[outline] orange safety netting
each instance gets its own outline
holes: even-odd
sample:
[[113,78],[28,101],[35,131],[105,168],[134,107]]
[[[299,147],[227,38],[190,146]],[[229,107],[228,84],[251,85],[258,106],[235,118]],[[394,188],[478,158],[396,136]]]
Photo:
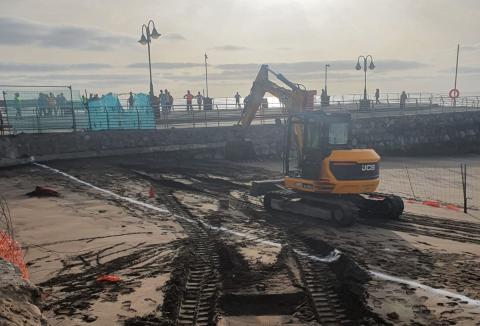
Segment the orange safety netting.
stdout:
[[11,238],[8,234],[1,230],[0,231],[0,257],[7,261],[11,263],[18,268],[22,275],[22,278],[28,279],[28,271],[26,265],[24,261],[22,252],[20,247],[18,243]]

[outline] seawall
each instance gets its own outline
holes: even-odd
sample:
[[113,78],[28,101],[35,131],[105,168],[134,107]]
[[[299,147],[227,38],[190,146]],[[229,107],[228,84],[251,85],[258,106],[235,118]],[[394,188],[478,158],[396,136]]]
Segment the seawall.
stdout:
[[[183,128],[156,130],[128,130],[14,135],[10,136],[0,136],[0,167],[12,166],[37,161],[80,158],[156,152],[188,152],[190,156],[202,158],[204,157],[219,158],[223,157],[225,142],[245,138],[252,140],[257,156],[281,155],[284,135],[284,127],[271,125],[255,125],[244,129],[238,126],[201,128]],[[466,152],[480,153],[480,111],[396,116],[392,117],[372,117],[353,120],[352,129],[353,146],[360,148],[373,148],[381,154],[400,155],[468,153]]]

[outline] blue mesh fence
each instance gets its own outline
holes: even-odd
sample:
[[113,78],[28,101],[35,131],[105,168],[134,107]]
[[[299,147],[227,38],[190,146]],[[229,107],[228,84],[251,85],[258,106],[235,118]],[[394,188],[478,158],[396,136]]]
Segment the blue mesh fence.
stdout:
[[89,123],[89,129],[94,130],[127,129],[155,129],[155,119],[152,106],[150,105],[149,96],[144,94],[136,94],[134,97],[134,101],[132,106],[124,107],[120,104],[118,97],[112,94],[108,94],[96,99],[90,99],[87,103]]
[[4,125],[8,127],[11,133],[32,132],[41,132],[44,130],[69,131],[73,130],[75,126],[82,127],[75,120],[76,113],[82,109],[79,92],[71,92],[69,88],[55,88],[53,89],[45,88],[41,90],[27,90],[23,89],[9,90],[2,91],[2,118]]
[[149,96],[145,94],[135,94],[133,106],[122,106],[117,96],[110,93],[94,99],[84,100],[78,91],[71,91],[67,88],[43,88],[39,90],[24,89],[4,90],[0,102],[0,125],[2,134],[34,133],[51,132],[66,132],[78,130],[143,129],[154,129],[156,125],[154,110],[150,104]]

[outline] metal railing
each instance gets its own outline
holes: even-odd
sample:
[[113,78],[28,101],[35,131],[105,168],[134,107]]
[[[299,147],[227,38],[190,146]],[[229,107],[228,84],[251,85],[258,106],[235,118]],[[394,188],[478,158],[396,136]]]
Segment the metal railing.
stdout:
[[[193,110],[188,110],[184,99],[176,99],[173,105],[166,107],[136,106],[128,107],[128,105],[91,107],[79,101],[67,101],[62,105],[40,106],[37,101],[23,101],[20,107],[11,100],[0,101],[0,135],[12,134],[106,130],[135,129],[192,128],[203,127],[217,127],[234,125],[239,121],[243,108],[243,102],[239,107],[235,102],[235,98],[214,98],[211,106],[199,105],[193,101]],[[468,96],[458,98],[456,102],[445,96],[426,96],[420,93],[413,97],[411,93],[405,102],[405,108],[400,110],[400,99],[392,94],[385,98],[381,98],[379,103],[372,102],[371,109],[360,111],[360,97],[351,98],[331,96],[329,106],[322,106],[320,101],[315,98],[315,108],[331,112],[350,112],[354,118],[362,118],[416,114],[424,114],[471,111],[480,110],[480,96]],[[287,114],[284,107],[278,100],[269,98],[268,105],[260,108],[252,124],[275,124],[277,119],[285,119]]]

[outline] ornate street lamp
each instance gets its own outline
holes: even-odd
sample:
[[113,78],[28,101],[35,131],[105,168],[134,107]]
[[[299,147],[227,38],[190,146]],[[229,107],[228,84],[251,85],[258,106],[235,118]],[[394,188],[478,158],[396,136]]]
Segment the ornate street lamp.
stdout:
[[367,84],[367,62],[369,57],[370,59],[370,63],[368,66],[369,69],[371,70],[375,69],[375,64],[374,66],[373,57],[370,55],[366,55],[368,56],[359,56],[357,60],[356,69],[357,70],[361,70],[362,68],[361,64],[360,63],[360,59],[363,59],[363,64],[364,76],[364,100],[367,100],[367,89],[366,91]]
[[[366,56],[360,56],[358,57],[356,67],[355,65],[356,70],[361,70],[362,68],[361,62],[360,59],[363,59],[364,81],[364,96],[363,100],[360,100],[360,110],[366,110],[370,109],[370,100],[367,99],[367,68],[371,70],[375,69],[375,64],[374,66],[373,58],[370,54]],[[369,57],[370,59],[370,64],[367,66],[367,63]]]
[[[151,65],[150,44],[152,39],[157,39],[162,35],[157,32],[153,20],[149,20],[148,24],[143,24],[142,27],[142,34],[140,39],[138,42],[143,45],[147,45],[148,49],[149,70],[150,78],[150,95],[152,96],[154,95],[152,77]],[[151,25],[152,29],[149,29]]]

